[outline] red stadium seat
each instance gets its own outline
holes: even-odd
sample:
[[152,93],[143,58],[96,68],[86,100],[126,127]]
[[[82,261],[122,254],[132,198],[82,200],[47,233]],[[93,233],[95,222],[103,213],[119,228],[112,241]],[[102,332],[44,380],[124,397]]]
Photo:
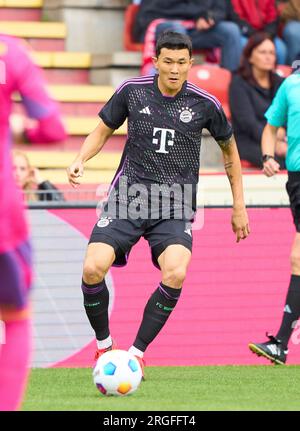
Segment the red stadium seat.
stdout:
[[139,5],[134,4],[130,4],[127,8],[125,12],[124,33],[124,48],[128,51],[142,51],[143,49],[143,44],[134,41],[132,36],[133,30],[134,21],[139,8]]
[[252,163],[246,160],[241,160],[241,167],[244,169],[249,169],[254,170],[252,169],[258,170],[257,166],[253,165]]
[[285,78],[291,74],[292,70],[291,66],[285,65],[277,65],[276,70],[277,73],[281,76]]
[[189,73],[189,81],[203,89],[207,91],[219,99],[227,116],[230,118],[230,113],[228,97],[228,90],[231,79],[231,73],[226,69],[218,67],[213,65],[206,64],[204,65],[198,65],[192,67]]

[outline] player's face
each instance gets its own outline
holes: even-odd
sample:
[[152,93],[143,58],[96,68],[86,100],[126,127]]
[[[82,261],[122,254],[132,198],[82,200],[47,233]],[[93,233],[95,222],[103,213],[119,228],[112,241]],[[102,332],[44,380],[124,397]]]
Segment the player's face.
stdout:
[[30,168],[28,164],[26,159],[20,155],[15,155],[13,158],[13,170],[16,183],[18,187],[23,188],[27,184],[30,174]]
[[274,43],[270,40],[267,39],[259,45],[253,49],[251,56],[249,60],[253,67],[259,70],[264,71],[270,71],[275,68],[276,58],[276,53]]
[[162,48],[160,54],[158,58],[154,57],[153,61],[159,75],[158,80],[158,84],[159,88],[162,93],[167,95],[174,96],[180,91],[183,84],[187,78],[188,74],[194,60],[190,57],[188,49],[181,49],[175,50],[164,48]]

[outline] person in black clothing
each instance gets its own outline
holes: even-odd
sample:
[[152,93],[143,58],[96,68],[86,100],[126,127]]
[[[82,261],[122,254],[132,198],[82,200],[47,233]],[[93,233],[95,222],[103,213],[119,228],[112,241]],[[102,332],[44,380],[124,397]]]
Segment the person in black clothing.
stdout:
[[[284,79],[274,72],[276,59],[275,46],[270,36],[265,33],[257,33],[250,38],[243,52],[240,67],[237,73],[233,76],[229,91],[229,100],[233,127],[241,159],[249,161],[252,165],[262,168],[261,147],[261,140],[262,134],[266,121],[264,115],[271,103],[277,90]],[[287,146],[285,139],[285,132],[282,128],[278,134],[276,149],[276,159],[280,164],[281,168],[285,169],[285,157]]]
[[[218,47],[222,48],[221,66],[229,70],[233,71],[238,68],[242,47],[239,28],[237,24],[227,20],[227,5],[225,0],[167,0],[142,0],[136,19],[133,31],[133,36],[136,41],[143,42],[147,28],[152,21],[160,18],[168,20],[168,21],[159,25],[156,33],[157,37],[162,32],[169,29],[188,34],[192,41],[194,49],[208,49]],[[178,20],[192,20],[195,24],[193,29],[187,29],[178,22]]]
[[26,201],[63,201],[64,197],[62,193],[49,181],[43,179],[38,169],[31,166],[28,157],[23,151],[13,150],[13,166],[15,179],[17,186],[23,190],[25,197]]
[[218,143],[223,153],[224,164],[231,186],[233,198],[232,227],[238,242],[249,235],[248,219],[244,201],[240,161],[231,126],[226,117],[219,100],[186,80],[193,61],[191,40],[186,35],[166,31],[158,38],[154,62],[158,75],[132,78],[122,84],[99,113],[100,121],[97,127],[86,139],[78,155],[68,170],[69,182],[76,188],[84,171],[84,163],[99,153],[111,135],[128,119],[128,136],[120,164],[110,188],[109,197],[100,218],[94,227],[87,250],[83,271],[82,288],[86,313],[95,332],[97,343],[96,359],[114,345],[110,335],[108,316],[109,293],[105,281],[105,276],[111,266],[125,266],[131,249],[142,236],[147,240],[151,248],[153,264],[161,271],[161,282],[147,302],[140,327],[135,340],[129,351],[136,356],[141,364],[145,350],[162,329],[179,299],[188,266],[191,258],[192,242],[192,225],[196,209],[196,195],[199,171],[202,128],[207,128]]

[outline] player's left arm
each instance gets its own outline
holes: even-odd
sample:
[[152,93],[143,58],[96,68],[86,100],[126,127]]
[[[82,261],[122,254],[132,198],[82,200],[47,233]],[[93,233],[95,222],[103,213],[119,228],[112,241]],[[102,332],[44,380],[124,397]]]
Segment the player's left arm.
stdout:
[[230,183],[233,199],[233,208],[231,221],[233,230],[236,235],[237,241],[238,242],[242,239],[246,239],[250,232],[248,217],[245,205],[244,198],[241,166],[239,154],[234,136],[232,135],[229,139],[217,141],[222,151],[225,170]]

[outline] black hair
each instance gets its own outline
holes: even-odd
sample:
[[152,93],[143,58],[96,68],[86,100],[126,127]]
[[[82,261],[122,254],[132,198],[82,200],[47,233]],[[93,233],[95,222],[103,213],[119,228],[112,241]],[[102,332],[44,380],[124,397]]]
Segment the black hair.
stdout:
[[192,42],[188,35],[172,31],[167,30],[160,34],[156,43],[156,57],[158,58],[160,54],[162,48],[173,49],[171,50],[187,49],[189,52],[189,56],[192,57]]

